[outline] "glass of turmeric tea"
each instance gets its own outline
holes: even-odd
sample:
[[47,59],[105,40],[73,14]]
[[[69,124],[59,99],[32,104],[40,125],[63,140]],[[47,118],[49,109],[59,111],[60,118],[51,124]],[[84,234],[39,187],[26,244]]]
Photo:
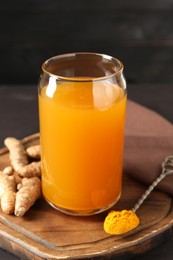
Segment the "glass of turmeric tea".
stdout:
[[117,59],[104,54],[82,52],[59,55],[51,58],[44,62],[42,66],[42,73],[39,83],[39,108],[40,130],[41,157],[42,167],[42,189],[43,195],[47,202],[55,208],[65,213],[72,215],[92,215],[106,210],[114,205],[119,199],[121,194],[124,134],[126,103],[126,83],[123,73],[123,64]]

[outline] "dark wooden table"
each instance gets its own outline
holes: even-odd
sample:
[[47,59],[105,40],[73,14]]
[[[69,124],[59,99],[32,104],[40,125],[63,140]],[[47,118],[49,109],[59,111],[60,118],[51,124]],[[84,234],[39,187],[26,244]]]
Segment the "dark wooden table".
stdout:
[[[0,86],[0,147],[3,147],[3,141],[5,137],[10,136],[14,136],[18,138],[22,138],[26,136],[30,135],[39,131],[38,119],[37,96],[37,86],[17,86]],[[163,116],[173,123],[173,85],[162,85],[139,84],[135,85],[128,85],[128,95],[129,99],[131,99],[156,111]],[[149,260],[153,258],[160,260],[162,259],[167,260],[172,260],[173,250],[173,236],[163,244],[155,248],[151,251],[144,254],[140,256],[140,260]],[[0,259],[13,260],[18,259],[17,257],[13,256],[6,252],[0,249]],[[139,256],[135,257],[132,258],[137,260]]]

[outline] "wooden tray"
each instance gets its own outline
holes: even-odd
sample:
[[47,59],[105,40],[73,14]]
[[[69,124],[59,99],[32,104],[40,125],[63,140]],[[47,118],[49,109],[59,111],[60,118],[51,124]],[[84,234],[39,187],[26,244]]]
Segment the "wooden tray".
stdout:
[[[42,199],[38,200],[35,204],[24,217],[19,217],[4,215],[1,211],[0,218],[0,247],[23,259],[86,259],[90,258],[109,259],[115,255],[117,259],[123,255],[127,257],[145,252],[149,250],[170,236],[173,223],[173,212],[172,199],[168,195],[154,190],[150,196],[139,210],[138,215],[141,222],[138,228],[124,235],[116,236],[111,236],[105,233],[103,229],[103,222],[107,213],[104,213],[90,217],[72,217],[59,212],[52,208]],[[146,187],[135,181],[124,176],[122,197],[116,206],[116,210],[131,209],[146,188]],[[0,170],[9,164],[8,152],[5,147],[0,150]],[[39,135],[37,134],[24,138],[23,141],[26,147],[39,142]]]

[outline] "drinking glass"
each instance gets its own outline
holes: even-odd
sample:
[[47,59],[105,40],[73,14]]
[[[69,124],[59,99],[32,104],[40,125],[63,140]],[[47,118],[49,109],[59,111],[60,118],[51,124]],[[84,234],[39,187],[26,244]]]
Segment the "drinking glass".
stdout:
[[73,215],[92,215],[106,210],[114,205],[120,197],[121,193],[124,138],[125,113],[126,109],[126,82],[123,73],[123,64],[117,59],[104,54],[79,52],[60,55],[51,58],[44,62],[42,66],[42,73],[39,83],[39,108],[40,130],[41,157],[42,167],[42,189],[43,195],[47,202],[55,208],[65,213]]

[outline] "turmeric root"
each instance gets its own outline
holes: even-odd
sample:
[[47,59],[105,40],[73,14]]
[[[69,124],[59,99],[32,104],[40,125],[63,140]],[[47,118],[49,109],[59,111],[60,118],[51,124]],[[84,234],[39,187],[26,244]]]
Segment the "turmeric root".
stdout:
[[[41,195],[41,179],[40,181],[41,173],[41,162],[37,161],[29,163],[28,157],[38,160],[40,159],[40,145],[33,146],[29,147],[26,151],[21,141],[13,137],[9,137],[4,140],[4,144],[5,144],[9,151],[9,155],[11,166],[7,166],[0,174],[0,204],[2,209],[4,213],[9,214],[13,214],[13,213],[17,216],[23,216],[26,212],[35,202]],[[16,188],[18,190],[16,193]]]
[[29,178],[23,178],[22,180],[22,184],[19,190],[16,194],[16,200],[14,214],[17,216],[23,216],[27,211],[35,202],[41,195],[41,182],[39,178],[37,177],[33,177]]
[[26,151],[29,157],[36,159],[40,159],[40,145],[33,145],[35,146],[31,146],[26,149]]
[[13,214],[14,212],[15,205],[16,193],[12,191],[8,191],[4,193],[1,198],[1,207],[2,211],[6,214]]
[[18,173],[20,177],[26,177],[28,178],[38,176],[36,177],[40,177],[41,175],[41,162],[39,161],[37,162],[33,162],[23,167],[18,170]]
[[22,167],[28,164],[28,161],[27,154],[21,141],[13,137],[7,137],[4,141],[4,143],[9,150],[9,153],[11,164],[15,171],[17,171]]
[[3,173],[6,175],[10,175],[9,176],[13,174],[13,172],[14,172],[12,167],[10,166],[8,166],[3,169]]
[[14,176],[10,176],[6,175],[2,172],[0,174],[0,193],[1,207],[3,212],[7,214],[12,214],[14,212],[15,200],[16,188],[16,184]]
[[2,173],[4,172],[0,172],[0,200],[1,198],[4,193],[5,192],[10,190],[15,191],[16,184],[14,176],[9,176]]

